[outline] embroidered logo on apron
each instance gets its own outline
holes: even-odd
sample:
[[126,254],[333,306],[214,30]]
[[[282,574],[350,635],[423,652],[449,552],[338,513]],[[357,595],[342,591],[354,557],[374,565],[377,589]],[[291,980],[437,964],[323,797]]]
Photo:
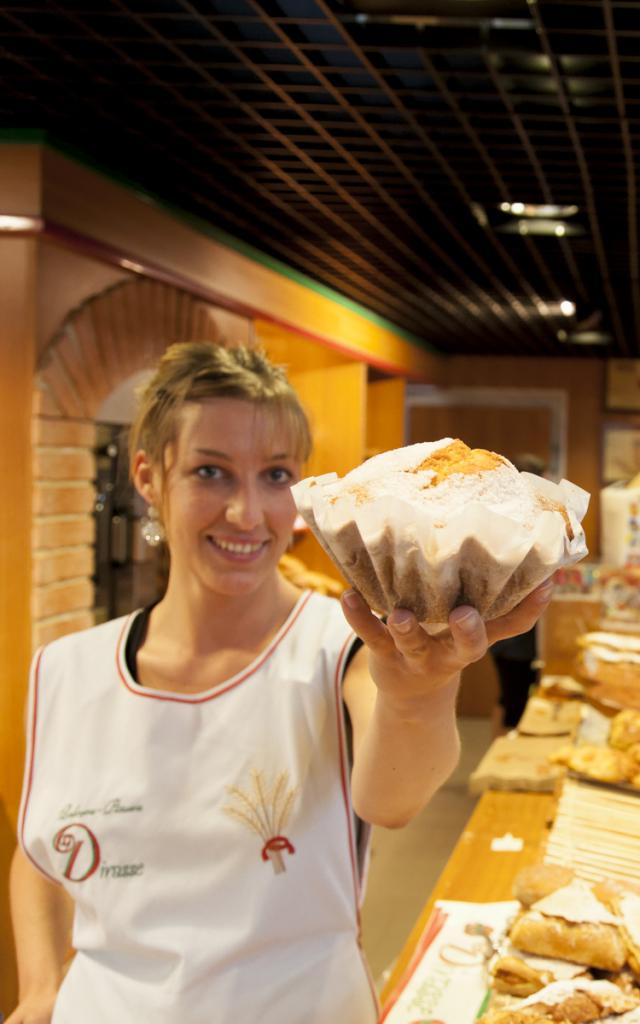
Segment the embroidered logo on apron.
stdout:
[[53,847],[56,852],[67,855],[63,875],[68,881],[80,882],[85,881],[97,870],[100,860],[100,846],[94,833],[85,825],[81,823],[70,823],[58,831],[53,838]]
[[281,772],[271,786],[264,782],[262,770],[253,769],[251,773],[252,783],[248,792],[236,786],[226,788],[234,801],[223,808],[224,812],[240,822],[263,840],[261,855],[263,861],[270,861],[275,874],[279,874],[286,870],[283,854],[293,855],[296,849],[284,833],[298,788],[288,788],[289,777],[287,772]]

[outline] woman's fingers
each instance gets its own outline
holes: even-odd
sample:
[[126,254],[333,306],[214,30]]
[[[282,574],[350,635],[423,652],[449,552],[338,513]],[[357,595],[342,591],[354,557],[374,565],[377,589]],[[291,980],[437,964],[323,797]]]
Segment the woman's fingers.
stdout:
[[395,609],[389,615],[385,624],[373,614],[361,596],[356,591],[347,591],[341,599],[344,614],[352,628],[374,654],[387,657],[398,654],[409,660],[423,659],[434,642],[421,627],[413,613],[405,609]]
[[450,614],[448,622],[455,653],[462,666],[478,660],[485,654],[488,644],[487,630],[484,622],[478,612],[472,606],[459,606]]
[[429,657],[433,671],[442,663],[442,668],[457,670],[482,658],[489,646],[498,640],[526,632],[534,625],[551,598],[554,587],[553,580],[547,580],[507,614],[485,624],[479,613],[471,606],[461,606],[453,610],[448,621],[449,635],[443,638],[429,636],[408,609],[396,609],[389,614],[386,625],[372,612],[361,596],[351,589],[343,594],[341,600],[344,614],[352,629],[375,654],[382,656],[397,653],[412,663]]
[[413,613],[406,609],[396,609],[389,614],[387,625],[396,647],[404,657],[410,660],[423,657],[433,641],[421,626]]
[[363,642],[372,650],[377,653],[383,653],[389,649],[391,643],[386,627],[373,613],[360,594],[353,590],[348,590],[341,597],[341,603],[344,615],[352,629]]
[[430,636],[422,627],[412,612],[406,609],[394,609],[389,615],[385,624],[373,614],[361,596],[356,591],[347,591],[342,596],[341,601],[344,614],[352,629],[376,655],[389,655],[396,652],[409,661],[415,662],[428,658],[432,661],[436,659],[433,669],[437,666],[439,659],[443,659],[449,671],[454,671],[463,665],[481,658],[487,647],[487,635],[484,623],[477,611],[468,605],[454,610],[449,619],[450,634],[444,638]]

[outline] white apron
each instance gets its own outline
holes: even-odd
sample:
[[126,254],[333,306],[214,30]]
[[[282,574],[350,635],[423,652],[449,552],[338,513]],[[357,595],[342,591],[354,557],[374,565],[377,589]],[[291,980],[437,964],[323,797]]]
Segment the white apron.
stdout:
[[377,1017],[376,998],[359,945],[358,887],[341,698],[342,663],[352,635],[335,600],[306,592],[266,651],[250,667],[209,692],[188,695],[138,687],[126,668],[123,651],[133,615],[57,640],[36,655],[31,677],[27,760],[20,818],[20,839],[26,854],[41,871],[63,885],[76,902],[73,937],[76,954],[57,999],[52,1024],[341,1024],[373,1024]]

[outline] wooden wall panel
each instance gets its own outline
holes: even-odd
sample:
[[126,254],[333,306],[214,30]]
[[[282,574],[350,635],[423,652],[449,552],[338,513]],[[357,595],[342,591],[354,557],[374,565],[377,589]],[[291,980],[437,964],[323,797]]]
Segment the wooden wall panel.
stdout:
[[[290,374],[290,378],[309,414],[314,440],[314,450],[305,471],[306,475],[317,475],[335,471],[341,476],[362,462],[365,456],[366,383],[366,367],[361,362]],[[341,579],[338,571],[312,535],[308,535],[297,542],[293,553],[311,569]]]
[[0,196],[2,197],[0,213],[15,216],[38,216],[41,211],[41,184],[42,152],[39,146],[0,143]]
[[314,447],[309,463],[309,473],[313,475],[334,471],[342,475],[363,461],[365,450],[366,396],[366,367],[361,363],[348,363],[343,365],[314,370],[290,373],[290,378],[310,418],[314,441]]
[[16,997],[6,878],[15,843],[15,831],[22,777],[24,749],[24,709],[31,644],[30,628],[31,470],[30,430],[35,350],[35,301],[36,241],[0,237],[0,433],[0,478],[3,490],[0,502],[0,726],[0,935],[0,1007],[7,1012]]
[[[591,559],[599,557],[599,498],[605,361],[600,359],[561,359],[498,357],[450,357],[446,364],[446,383],[450,386],[483,386],[564,389],[568,398],[567,478],[591,493],[591,502],[584,524]],[[510,441],[505,431],[504,445]]]
[[548,462],[550,457],[550,419],[549,410],[545,408],[494,408],[482,406],[420,406],[411,409],[409,438],[410,442],[431,441],[446,437],[460,438],[471,447],[477,447],[499,452],[512,460],[517,454],[526,452],[536,454]]
[[366,453],[368,457],[380,452],[401,447],[405,442],[404,433],[406,381],[402,378],[392,378],[368,383],[367,391],[366,436]]
[[277,325],[257,319],[254,323],[254,341],[263,347],[271,360],[285,368],[288,374],[347,365],[353,363],[353,359],[328,346],[324,346],[310,340],[294,331],[287,330]]

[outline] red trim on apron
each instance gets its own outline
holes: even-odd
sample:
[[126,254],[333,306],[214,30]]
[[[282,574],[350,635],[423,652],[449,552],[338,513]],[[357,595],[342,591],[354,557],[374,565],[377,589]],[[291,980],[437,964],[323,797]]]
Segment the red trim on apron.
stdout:
[[344,725],[343,698],[342,691],[344,662],[355,637],[351,635],[346,640],[340,653],[336,667],[334,681],[336,721],[340,762],[340,780],[345,809],[349,850],[354,890],[355,912],[358,932],[357,943],[372,995],[376,1012],[380,1013],[380,1006],[376,990],[367,959],[362,949],[361,941],[360,882],[357,864],[353,817],[354,813],[351,802],[347,765],[347,755]]
[[38,653],[33,672],[33,705],[31,709],[30,738],[30,746],[29,759],[25,772],[25,778],[26,790],[20,814],[19,833],[20,846],[24,854],[37,870],[49,880],[53,881],[57,884],[61,884],[59,879],[45,871],[34,858],[27,849],[24,834],[25,826],[33,780],[35,756],[38,702],[39,675],[42,656],[45,648],[43,646]]
[[141,697],[178,703],[197,704],[210,701],[233,689],[254,674],[266,662],[289,632],[309,601],[313,592],[309,591],[302,595],[278,634],[257,661],[253,662],[239,677],[232,677],[231,681],[212,692],[207,690],[204,696],[196,694],[182,697],[152,688],[132,685],[127,677],[128,673],[123,668],[123,650],[132,620],[137,612],[130,616],[124,624],[116,648],[116,668],[121,681],[132,694]]

